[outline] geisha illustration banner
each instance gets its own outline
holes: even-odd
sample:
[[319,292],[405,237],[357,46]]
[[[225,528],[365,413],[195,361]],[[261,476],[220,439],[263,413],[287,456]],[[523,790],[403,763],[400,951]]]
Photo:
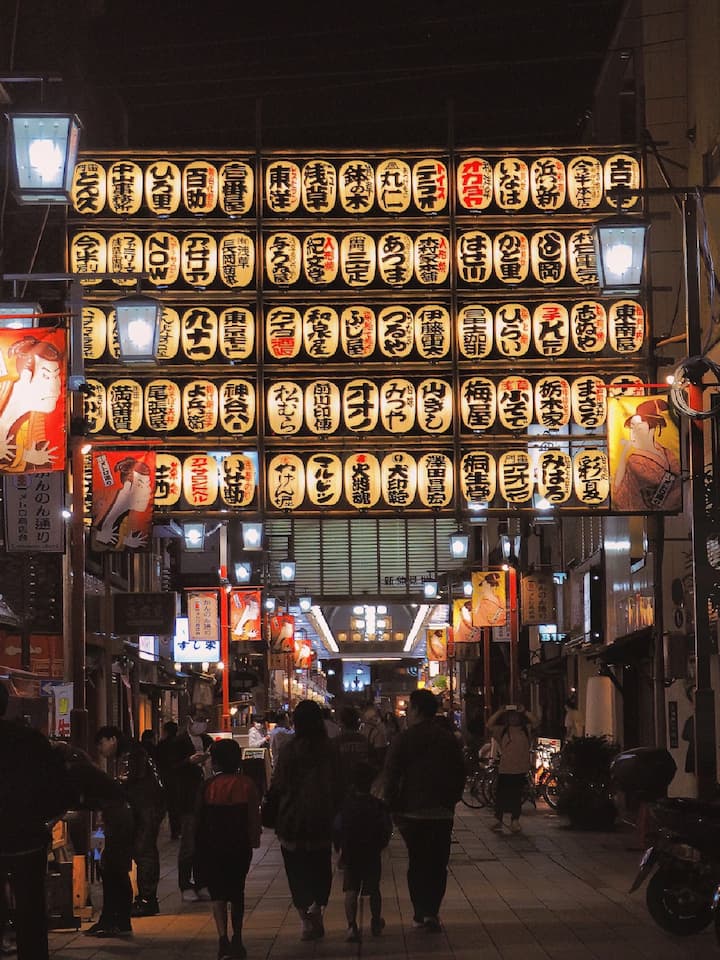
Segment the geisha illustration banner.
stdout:
[[261,590],[245,589],[233,589],[230,595],[230,610],[229,614],[230,626],[230,640],[244,642],[261,640]]
[[497,627],[505,625],[507,616],[506,611],[506,586],[504,573],[497,571],[473,572],[472,577],[472,624],[476,627]]
[[151,538],[155,480],[155,452],[95,452],[92,463],[92,516],[91,541],[94,549],[99,551],[112,550],[137,549],[147,547]]
[[682,493],[679,432],[671,416],[667,394],[652,398],[631,396],[609,398],[609,425],[608,423],[610,472],[612,478],[611,503],[613,509],[626,512],[643,513],[656,511],[677,512],[682,508]]
[[428,661],[443,662],[447,660],[448,654],[448,645],[447,630],[444,628],[428,628],[426,636],[426,654]]
[[481,638],[481,633],[479,627],[474,626],[472,620],[472,601],[469,599],[455,599],[453,602],[453,640],[455,644],[470,643],[478,642]]
[[312,665],[315,656],[315,652],[305,630],[299,629],[295,637],[293,655],[293,664],[295,668],[302,669],[309,669]]
[[269,618],[270,646],[271,652],[276,653],[287,653],[294,654],[295,650],[295,619],[292,615],[278,613]]
[[22,474],[63,470],[66,462],[65,395],[66,387],[66,332],[57,329],[33,328],[32,330],[0,329],[0,473]]

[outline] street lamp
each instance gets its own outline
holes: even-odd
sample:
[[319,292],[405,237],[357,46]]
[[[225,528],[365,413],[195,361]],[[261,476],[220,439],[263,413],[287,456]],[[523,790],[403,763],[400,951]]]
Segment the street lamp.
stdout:
[[295,560],[287,559],[282,561],[280,568],[280,576],[283,583],[290,583],[295,580],[296,570],[296,565]]
[[242,522],[242,529],[243,549],[247,551],[262,550],[263,534],[263,526],[262,522]]
[[15,302],[0,303],[0,329],[21,329],[34,327],[38,325],[38,321],[42,313],[42,307],[37,303]]
[[639,293],[642,286],[643,269],[648,225],[643,220],[614,217],[599,221],[594,227],[594,238],[599,286],[605,295],[620,294],[633,295]]
[[468,555],[469,543],[469,535],[459,530],[450,535],[450,551],[453,559],[466,559]]
[[13,194],[20,204],[68,204],[77,155],[82,124],[76,115],[55,113],[6,113],[10,128],[13,163]]
[[240,584],[249,583],[252,575],[252,564],[246,561],[244,562],[236,562],[234,565],[236,583]]
[[205,523],[189,522],[185,522],[182,524],[185,549],[189,551],[202,551],[204,548],[206,532]]
[[116,319],[120,359],[124,363],[147,363],[156,361],[162,312],[162,306],[157,300],[137,293],[113,302]]

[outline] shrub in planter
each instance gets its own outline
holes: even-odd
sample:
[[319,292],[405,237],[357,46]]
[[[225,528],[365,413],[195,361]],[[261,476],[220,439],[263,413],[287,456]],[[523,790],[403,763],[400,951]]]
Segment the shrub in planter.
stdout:
[[617,813],[612,797],[610,765],[620,749],[619,745],[606,737],[584,736],[571,739],[564,746],[561,752],[558,765],[558,812],[568,817],[572,826],[585,829],[608,830],[614,825]]

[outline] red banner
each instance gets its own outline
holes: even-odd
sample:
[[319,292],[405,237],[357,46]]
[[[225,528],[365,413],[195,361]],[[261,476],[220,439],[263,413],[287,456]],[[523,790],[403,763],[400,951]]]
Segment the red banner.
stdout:
[[269,619],[270,642],[270,648],[273,653],[294,653],[294,645],[295,617],[289,614],[275,614]]
[[230,595],[230,641],[261,641],[261,591],[256,589],[233,589]]
[[92,468],[92,519],[91,540],[93,548],[98,551],[136,549],[147,547],[151,539],[155,478],[155,452],[130,452],[94,453]]
[[66,389],[66,339],[64,331],[53,328],[34,328],[30,330],[0,329],[0,473],[31,473],[63,470],[66,462],[65,393]]

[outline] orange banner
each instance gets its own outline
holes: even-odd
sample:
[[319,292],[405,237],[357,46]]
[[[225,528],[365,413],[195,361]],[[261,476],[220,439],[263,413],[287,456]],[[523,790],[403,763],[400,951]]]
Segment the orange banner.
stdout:
[[495,627],[504,626],[507,618],[506,609],[506,580],[504,572],[494,571],[488,572],[473,572],[472,577],[472,624],[476,627]]
[[230,595],[230,641],[261,641],[261,590],[249,589],[233,589]]
[[295,647],[295,617],[289,614],[276,614],[269,618],[270,644],[270,648],[273,653],[294,653]]
[[92,470],[92,517],[91,542],[94,549],[100,551],[144,548],[149,545],[152,533],[152,519],[155,479],[155,452],[99,452],[93,455]]
[[426,654],[428,661],[436,661],[441,662],[447,660],[448,651],[447,630],[444,628],[429,628],[426,633]]

